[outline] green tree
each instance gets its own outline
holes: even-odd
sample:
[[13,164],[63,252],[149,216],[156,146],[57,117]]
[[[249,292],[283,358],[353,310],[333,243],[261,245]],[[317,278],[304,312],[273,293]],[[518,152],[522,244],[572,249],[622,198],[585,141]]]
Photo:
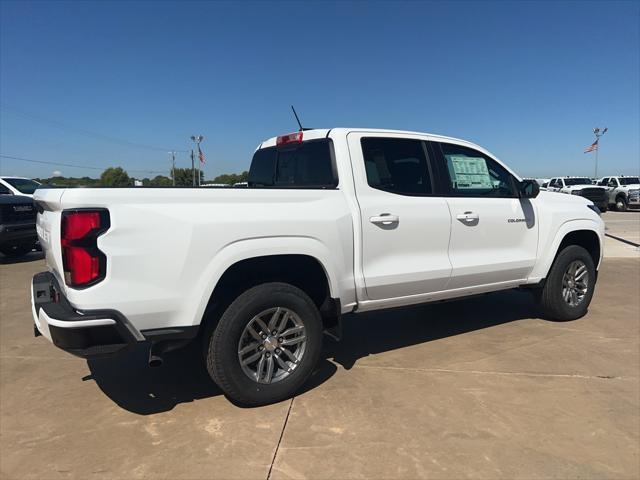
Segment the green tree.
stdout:
[[248,171],[244,171],[239,174],[223,174],[218,176],[213,179],[212,183],[228,184],[232,185],[236,183],[242,182],[246,182],[248,178]]
[[109,167],[101,174],[100,179],[100,183],[102,186],[113,187],[117,187],[132,186],[133,182],[126,172],[120,167]]
[[158,175],[149,181],[149,185],[153,186],[162,187],[168,187],[172,186],[172,182],[171,178],[165,176],[159,175]]
[[[191,168],[175,168],[174,173],[176,186],[193,186],[193,174]],[[200,170],[200,178],[202,183],[204,179],[204,173]]]

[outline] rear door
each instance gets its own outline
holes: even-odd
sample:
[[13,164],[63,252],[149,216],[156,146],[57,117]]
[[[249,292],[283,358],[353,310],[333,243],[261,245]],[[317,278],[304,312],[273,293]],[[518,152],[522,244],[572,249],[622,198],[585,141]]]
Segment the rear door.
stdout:
[[362,243],[362,263],[367,295],[370,300],[380,300],[439,291],[444,289],[451,273],[451,265],[447,254],[451,220],[448,206],[445,199],[434,195],[433,178],[424,142],[417,136],[361,132],[350,132],[347,137],[354,173],[357,197],[361,215]]
[[430,144],[433,155],[438,160],[437,167],[448,189],[447,200],[452,218],[451,237],[449,247],[449,255],[452,266],[452,275],[446,289],[465,288],[524,279],[530,274],[536,260],[538,236],[538,223],[531,200],[518,198],[517,181],[509,171],[488,155],[469,147],[445,142],[434,143]]

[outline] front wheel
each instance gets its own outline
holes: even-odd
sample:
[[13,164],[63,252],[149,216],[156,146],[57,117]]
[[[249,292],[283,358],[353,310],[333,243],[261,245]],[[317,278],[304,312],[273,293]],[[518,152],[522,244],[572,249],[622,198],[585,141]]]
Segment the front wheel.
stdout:
[[539,301],[544,313],[549,319],[562,321],[576,319],[585,315],[594,292],[596,279],[596,272],[593,260],[588,252],[583,247],[572,245],[565,248],[559,253],[550,270],[543,288],[539,297]]
[[616,210],[620,212],[622,212],[626,211],[628,207],[626,199],[623,197],[618,197],[616,200]]
[[257,406],[276,402],[291,397],[301,387],[311,374],[318,361],[322,346],[322,323],[318,309],[311,299],[301,290],[289,284],[272,282],[260,285],[246,291],[236,298],[226,310],[210,337],[206,357],[207,369],[210,375],[229,398],[238,404],[246,406]]

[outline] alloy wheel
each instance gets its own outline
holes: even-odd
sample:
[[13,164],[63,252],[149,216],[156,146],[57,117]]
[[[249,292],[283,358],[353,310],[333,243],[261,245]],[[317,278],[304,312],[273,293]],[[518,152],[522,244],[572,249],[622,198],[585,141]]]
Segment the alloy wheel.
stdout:
[[584,299],[588,290],[589,275],[586,264],[580,260],[574,260],[569,265],[563,276],[562,283],[562,296],[565,302],[572,307],[578,306]]
[[305,353],[307,341],[304,323],[294,311],[284,307],[275,307],[263,311],[253,317],[248,323],[241,335],[238,345],[238,359],[244,373],[251,379],[262,384],[272,384],[287,378],[296,368],[300,363]]

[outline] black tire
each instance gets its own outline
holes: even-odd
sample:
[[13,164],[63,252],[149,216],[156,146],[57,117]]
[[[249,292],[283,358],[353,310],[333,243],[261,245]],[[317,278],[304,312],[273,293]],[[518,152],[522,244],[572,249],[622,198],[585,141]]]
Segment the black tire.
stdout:
[[[595,289],[596,273],[594,262],[587,250],[577,245],[571,245],[566,247],[557,255],[539,295],[539,303],[545,317],[551,320],[562,321],[574,320],[585,315],[587,311]],[[563,298],[563,278],[569,267],[576,259],[586,266],[588,278],[587,289],[583,299],[578,305],[572,306]]]
[[620,212],[624,212],[628,209],[628,205],[625,197],[623,196],[619,196],[616,200],[616,210]]
[[[311,375],[319,359],[322,347],[322,321],[317,307],[305,292],[287,283],[272,282],[256,286],[239,295],[229,306],[222,315],[216,327],[211,333],[206,358],[207,370],[212,378],[229,398],[235,403],[242,406],[257,406],[273,403],[292,397]],[[259,383],[244,373],[238,357],[238,351],[240,339],[247,326],[258,313],[275,307],[283,307],[295,313],[304,325],[306,340],[304,353],[294,370],[284,378],[274,383]]]
[[29,253],[33,250],[34,246],[30,244],[27,245],[23,244],[17,245],[11,245],[0,247],[0,252],[2,252],[5,256],[14,258],[23,256]]

